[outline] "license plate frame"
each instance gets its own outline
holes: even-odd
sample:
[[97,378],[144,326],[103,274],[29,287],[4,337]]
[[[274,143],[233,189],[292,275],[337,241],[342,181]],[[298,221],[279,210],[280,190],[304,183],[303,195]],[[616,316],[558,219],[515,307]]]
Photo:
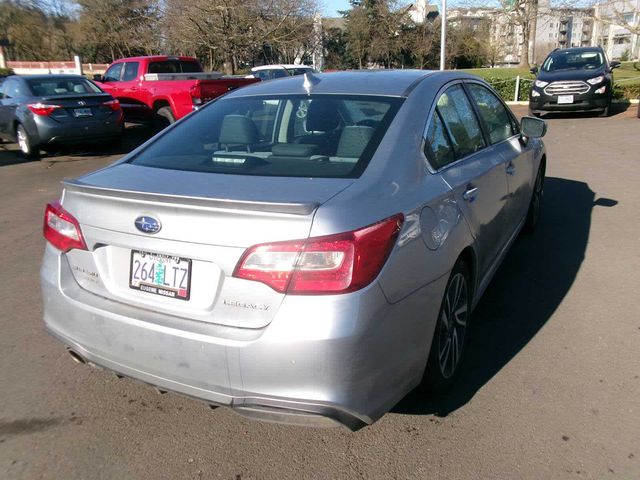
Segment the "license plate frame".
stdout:
[[74,108],[73,113],[74,117],[79,118],[92,117],[93,115],[91,108]]
[[559,94],[557,103],[560,104],[573,104],[574,102],[574,96],[572,95],[560,95]]
[[[171,255],[138,250],[131,250],[129,270],[129,288],[162,297],[186,301],[190,300],[191,291],[192,263],[192,259]],[[150,261],[154,262],[153,273],[147,273],[142,266],[142,262],[135,271],[135,261],[141,259],[145,260],[145,264]],[[169,265],[174,273],[173,280],[170,284],[165,283],[167,271],[166,265]],[[162,284],[158,283],[160,280],[156,273],[157,263],[164,264]],[[149,276],[143,280],[141,274],[139,278],[134,278],[138,272],[142,273],[143,271]],[[173,265],[178,265],[178,271],[173,270]],[[182,264],[186,265],[186,272],[183,272]],[[179,282],[176,288],[176,281],[180,281]]]

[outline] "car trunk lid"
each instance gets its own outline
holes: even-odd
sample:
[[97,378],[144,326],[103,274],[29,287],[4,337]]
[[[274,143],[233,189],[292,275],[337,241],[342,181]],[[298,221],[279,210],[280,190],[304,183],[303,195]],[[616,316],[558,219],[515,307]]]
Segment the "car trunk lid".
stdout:
[[104,103],[113,99],[109,94],[83,94],[81,95],[56,95],[41,97],[40,102],[44,104],[57,105],[61,107],[53,110],[49,117],[62,123],[74,123],[105,119],[114,113],[112,108]]
[[[96,294],[132,306],[163,312],[193,320],[250,328],[263,328],[273,319],[284,296],[262,283],[233,278],[233,270],[246,248],[256,244],[308,237],[314,213],[318,206],[349,186],[354,180],[287,178],[287,188],[283,188],[282,178],[207,174],[121,164],[64,184],[63,206],[78,220],[89,251],[71,250],[66,256],[77,283]],[[154,233],[145,233],[136,226],[136,220],[143,217],[159,221],[160,229]],[[169,280],[157,282],[156,277],[160,267],[167,270],[164,279],[172,272],[185,275],[182,283]],[[139,273],[141,260],[151,265],[146,274]],[[157,292],[158,285],[166,291]]]

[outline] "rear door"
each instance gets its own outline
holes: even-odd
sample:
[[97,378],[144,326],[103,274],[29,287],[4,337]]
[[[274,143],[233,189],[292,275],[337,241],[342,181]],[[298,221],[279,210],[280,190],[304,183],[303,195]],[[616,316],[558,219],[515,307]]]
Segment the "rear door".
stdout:
[[522,141],[519,130],[519,126],[508,109],[498,97],[486,87],[478,83],[467,83],[467,88],[470,96],[477,109],[490,144],[494,146],[495,151],[502,155],[505,161],[505,170],[509,192],[509,227],[514,230],[524,218],[527,213],[535,177],[535,166],[533,149]]
[[476,239],[479,270],[482,276],[493,262],[508,237],[506,226],[508,210],[508,190],[505,169],[505,159],[495,147],[488,144],[484,137],[480,124],[461,82],[457,82],[448,87],[439,97],[427,130],[427,146],[431,151],[429,156],[433,168],[438,171],[453,190],[456,199]]
[[15,116],[15,111],[20,102],[20,98],[24,92],[25,88],[21,84],[21,80],[14,78],[10,78],[3,83],[2,90],[3,94],[0,103],[0,130],[2,133],[13,137],[13,123]]

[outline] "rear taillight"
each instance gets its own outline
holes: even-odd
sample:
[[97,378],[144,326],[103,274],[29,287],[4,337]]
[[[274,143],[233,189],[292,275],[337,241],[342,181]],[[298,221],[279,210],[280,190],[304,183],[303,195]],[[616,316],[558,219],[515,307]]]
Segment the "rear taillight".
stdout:
[[62,108],[60,105],[49,104],[39,103],[32,104],[28,104],[27,107],[30,111],[37,115],[44,116],[48,116],[56,110]]
[[47,204],[45,211],[43,233],[46,240],[53,246],[62,252],[66,252],[72,249],[78,249],[87,250],[78,221],[69,213],[63,208],[58,201]]
[[114,111],[118,111],[121,110],[121,106],[119,100],[115,99],[107,101],[105,101],[100,105],[105,106],[109,108]]
[[279,292],[290,294],[335,294],[351,292],[369,285],[378,275],[394,246],[404,218],[401,213],[372,225],[354,231],[296,241],[257,245],[247,250],[240,260],[234,272],[234,277],[262,282]]
[[192,85],[190,88],[190,95],[192,99],[192,104],[195,105],[200,105],[203,103],[202,98],[200,86],[196,84],[197,85]]

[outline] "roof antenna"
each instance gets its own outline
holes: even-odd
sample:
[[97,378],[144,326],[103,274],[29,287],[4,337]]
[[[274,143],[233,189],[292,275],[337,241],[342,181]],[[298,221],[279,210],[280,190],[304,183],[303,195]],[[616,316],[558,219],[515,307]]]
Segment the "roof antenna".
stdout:
[[309,96],[311,93],[311,91],[313,87],[319,83],[322,80],[315,76],[311,72],[308,72],[304,73],[304,78],[303,87]]

